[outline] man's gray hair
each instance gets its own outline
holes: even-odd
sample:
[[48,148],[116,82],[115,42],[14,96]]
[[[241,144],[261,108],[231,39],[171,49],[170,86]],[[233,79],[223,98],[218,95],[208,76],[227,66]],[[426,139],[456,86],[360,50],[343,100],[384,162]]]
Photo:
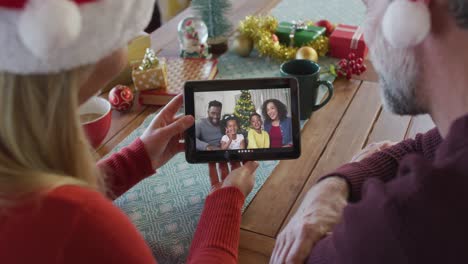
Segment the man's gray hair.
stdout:
[[450,11],[453,15],[458,25],[459,26],[464,29],[468,29],[468,0],[449,0],[449,9]]

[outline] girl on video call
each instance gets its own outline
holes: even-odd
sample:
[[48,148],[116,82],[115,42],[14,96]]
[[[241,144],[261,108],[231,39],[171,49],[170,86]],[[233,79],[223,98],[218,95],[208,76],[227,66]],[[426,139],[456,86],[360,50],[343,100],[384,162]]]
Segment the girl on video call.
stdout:
[[252,113],[249,120],[250,120],[251,128],[249,129],[248,136],[248,149],[254,149],[269,148],[270,146],[270,139],[269,135],[266,131],[262,129],[263,122],[261,117],[258,113]]
[[265,131],[267,131],[269,135],[271,148],[292,147],[292,123],[291,118],[286,115],[288,114],[286,105],[280,101],[276,99],[269,99],[264,102],[262,108],[262,113],[265,119],[265,126],[264,124]]
[[237,133],[239,129],[239,122],[238,118],[233,115],[229,114],[225,114],[222,119],[222,124],[221,129],[225,134],[221,140],[221,149],[225,150],[229,149],[230,150],[245,149],[245,141],[243,135]]

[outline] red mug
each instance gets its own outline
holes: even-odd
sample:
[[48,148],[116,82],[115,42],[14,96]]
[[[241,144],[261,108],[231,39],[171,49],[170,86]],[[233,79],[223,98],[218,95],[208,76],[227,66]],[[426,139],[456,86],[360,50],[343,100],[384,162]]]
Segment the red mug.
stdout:
[[107,100],[99,97],[91,97],[88,101],[81,105],[79,111],[81,123],[89,141],[93,148],[96,148],[101,145],[107,134],[110,128],[112,116],[111,105]]

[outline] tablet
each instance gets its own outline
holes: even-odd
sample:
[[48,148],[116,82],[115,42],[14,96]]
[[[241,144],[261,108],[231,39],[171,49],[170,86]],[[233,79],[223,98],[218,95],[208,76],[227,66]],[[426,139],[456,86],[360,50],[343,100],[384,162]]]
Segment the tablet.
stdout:
[[293,78],[284,78],[269,78],[226,80],[194,81],[186,82],[184,89],[185,114],[195,116],[195,125],[188,130],[185,135],[186,160],[190,163],[225,162],[234,161],[295,159],[300,156],[299,92],[297,80]]

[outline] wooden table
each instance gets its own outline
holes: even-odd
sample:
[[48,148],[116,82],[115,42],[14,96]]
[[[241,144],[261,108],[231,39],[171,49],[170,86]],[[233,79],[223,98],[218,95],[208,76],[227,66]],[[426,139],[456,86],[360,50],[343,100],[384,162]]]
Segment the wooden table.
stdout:
[[[383,110],[379,96],[379,89],[375,72],[371,69],[359,80],[336,80],[335,85],[335,95],[328,105],[312,115],[302,131],[302,155],[300,159],[280,162],[254,199],[243,215],[241,228],[240,263],[268,263],[275,242],[275,238],[294,213],[306,193],[320,176],[349,161],[354,154],[369,143],[384,140],[399,141],[408,137],[412,137],[419,132],[424,132],[435,126],[427,116],[413,118],[395,116]],[[98,150],[99,155],[105,155],[142,123],[147,116],[157,111],[157,107],[138,106],[127,114],[113,113],[112,127],[104,143]],[[190,14],[192,10],[186,10],[161,28],[152,34],[153,47],[164,55],[174,55],[178,53],[177,34],[177,25],[179,21]],[[268,13],[281,0],[238,0],[233,2],[233,11],[230,18],[235,25],[247,15]]]

